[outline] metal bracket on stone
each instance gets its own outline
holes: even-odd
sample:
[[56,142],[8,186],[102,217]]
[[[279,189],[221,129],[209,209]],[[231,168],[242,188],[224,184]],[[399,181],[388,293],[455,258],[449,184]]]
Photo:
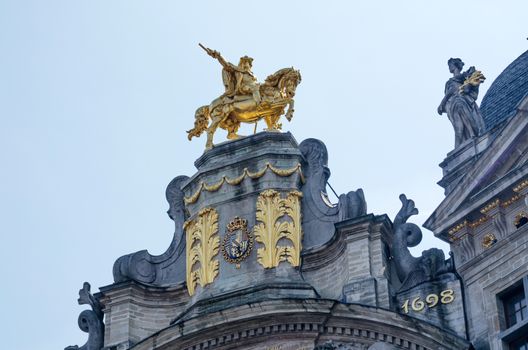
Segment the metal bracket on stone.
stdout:
[[92,310],[83,310],[79,316],[78,321],[79,328],[84,332],[89,334],[87,343],[80,347],[76,345],[66,347],[65,350],[101,350],[104,344],[104,325],[103,321],[104,317],[100,303],[90,292],[90,285],[88,282],[84,282],[83,287],[79,292],[79,297],[78,301],[79,305],[90,305]]

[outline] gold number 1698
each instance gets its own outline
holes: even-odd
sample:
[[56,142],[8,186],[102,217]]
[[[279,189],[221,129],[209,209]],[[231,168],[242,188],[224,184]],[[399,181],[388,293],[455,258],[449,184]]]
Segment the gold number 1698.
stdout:
[[409,311],[409,303],[412,311],[420,312],[424,310],[426,306],[430,308],[437,306],[439,302],[442,304],[448,304],[453,302],[455,298],[453,289],[448,289],[441,292],[440,295],[434,294],[430,294],[425,297],[425,302],[419,297],[414,298],[411,300],[407,299],[402,306],[403,312],[407,314]]

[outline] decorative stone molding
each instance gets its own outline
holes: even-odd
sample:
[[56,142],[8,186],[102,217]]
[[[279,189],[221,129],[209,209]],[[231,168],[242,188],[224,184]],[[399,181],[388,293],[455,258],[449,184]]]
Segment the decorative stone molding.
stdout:
[[528,189],[528,179],[525,180],[521,182],[512,189],[516,192],[521,192],[523,190]]
[[490,211],[493,209],[498,207],[500,203],[500,200],[498,199],[496,199],[484,206],[480,211],[481,213],[485,215]]
[[[451,349],[464,350],[469,348],[469,342],[451,333],[446,332],[428,323],[383,309],[354,304],[348,305],[328,300],[310,299],[271,300],[246,304],[226,309],[176,323],[133,346],[135,350],[144,350],[172,348],[184,350],[209,349],[217,349],[222,350],[235,348],[248,349],[264,349],[282,344],[312,344],[316,346],[322,345],[331,340],[337,343],[362,345],[365,350],[376,343],[385,343],[397,348],[422,350],[429,349]],[[258,308],[259,314],[250,312]]]
[[[454,226],[448,231],[448,236],[452,243],[465,238],[468,234],[471,235],[471,231],[463,229],[468,228],[475,229],[481,225],[493,219],[493,224],[500,236],[504,236],[507,229],[507,224],[504,217],[504,214],[501,209],[507,208],[524,197],[522,194],[516,194],[507,200],[503,201],[496,199],[487,204],[478,211],[484,215],[475,221],[465,220]],[[513,189],[516,193],[526,188],[523,183]]]
[[263,176],[269,170],[275,174],[282,177],[287,177],[297,172],[299,173],[302,182],[305,182],[301,168],[301,164],[297,164],[295,167],[288,169],[283,169],[275,167],[268,162],[263,169],[251,172],[245,167],[241,175],[233,178],[229,178],[224,175],[219,181],[208,184],[204,182],[200,182],[197,190],[191,195],[184,198],[185,204],[191,204],[197,201],[202,191],[215,192],[219,190],[224,183],[234,186],[239,185],[247,177],[253,179],[257,179]]
[[482,216],[482,217],[475,221],[468,223],[468,226],[473,229],[477,228],[478,227],[489,220],[491,218],[488,216]]
[[488,233],[483,237],[482,242],[482,246],[486,249],[487,249],[494,245],[497,241],[497,240],[496,236],[492,233]]
[[451,242],[455,242],[461,239],[466,235],[468,234],[467,227],[469,226],[469,222],[466,220],[463,221],[452,228],[448,231],[448,235],[451,240]]

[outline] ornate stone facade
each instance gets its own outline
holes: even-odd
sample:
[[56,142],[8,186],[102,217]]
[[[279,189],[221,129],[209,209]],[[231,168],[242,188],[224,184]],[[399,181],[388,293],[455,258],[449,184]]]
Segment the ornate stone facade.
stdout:
[[[440,183],[446,190],[446,197],[424,225],[452,246],[452,255],[447,258],[441,250],[431,249],[414,258],[408,249],[421,241],[421,229],[409,220],[418,212],[413,201],[401,194],[402,208],[393,221],[386,215],[367,213],[365,195],[361,189],[340,195],[337,203],[330,203],[326,191],[329,172],[327,151],[323,142],[309,138],[299,144],[290,133],[264,132],[220,144],[205,152],[195,163],[197,171],[192,177],[178,176],[168,186],[169,217],[175,222],[174,238],[166,252],[158,257],[142,251],[122,256],[114,265],[114,283],[92,296],[86,285],[81,292],[82,302],[93,306],[79,318],[81,328],[91,334],[88,343],[80,348],[88,350],[251,349],[255,350],[346,349],[378,350],[383,349],[512,349],[528,324],[522,317],[512,327],[508,299],[523,288],[525,301],[528,289],[528,212],[526,195],[528,191],[528,98],[517,101],[516,112],[501,119],[482,117],[487,124],[464,136],[441,165],[445,173]],[[526,53],[523,64],[515,63],[528,71]]]

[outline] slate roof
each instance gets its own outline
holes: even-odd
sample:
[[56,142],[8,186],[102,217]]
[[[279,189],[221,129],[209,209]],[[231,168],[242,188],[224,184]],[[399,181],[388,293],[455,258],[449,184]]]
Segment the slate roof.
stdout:
[[507,119],[514,115],[518,105],[528,94],[528,51],[526,51],[509,65],[497,78],[492,84],[483,99],[480,107],[487,130],[491,129],[502,121]]

